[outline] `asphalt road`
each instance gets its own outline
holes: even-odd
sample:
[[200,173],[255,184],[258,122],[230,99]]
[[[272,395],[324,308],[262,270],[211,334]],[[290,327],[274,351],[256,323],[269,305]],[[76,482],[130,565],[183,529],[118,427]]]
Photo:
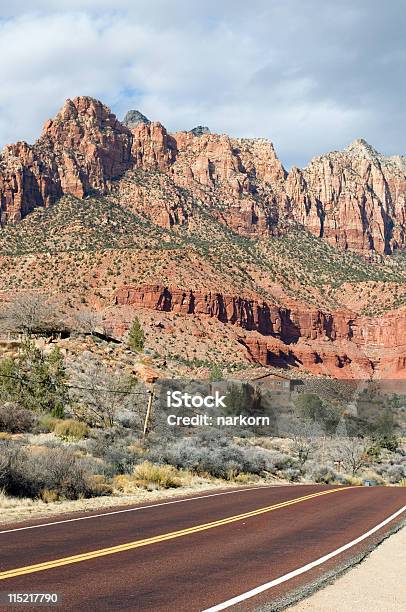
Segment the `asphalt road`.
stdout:
[[[178,501],[164,502],[100,514],[73,515],[55,518],[51,524],[36,522],[0,527],[0,593],[32,593],[57,592],[62,595],[61,610],[140,610],[176,612],[191,612],[212,609],[255,610],[312,581],[367,548],[405,518],[406,489],[390,487],[353,488],[300,485],[301,486],[263,487],[204,494]],[[1,606],[2,610],[10,610],[15,606]],[[350,544],[344,551],[338,549]]]

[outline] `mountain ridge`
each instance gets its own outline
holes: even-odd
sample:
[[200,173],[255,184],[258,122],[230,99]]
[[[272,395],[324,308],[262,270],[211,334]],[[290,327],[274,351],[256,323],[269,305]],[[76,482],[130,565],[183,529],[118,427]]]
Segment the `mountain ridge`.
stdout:
[[[87,96],[67,101],[55,118],[47,121],[41,136],[32,146],[22,142],[5,146],[0,158],[0,206],[2,224],[17,221],[38,206],[48,206],[65,194],[83,197],[94,192],[104,194],[110,190],[111,182],[121,177],[130,169],[157,170],[165,174],[178,186],[189,189],[195,196],[209,202],[222,202],[233,208],[224,221],[242,233],[259,235],[276,231],[286,223],[295,222],[334,245],[368,255],[373,253],[388,254],[406,247],[406,167],[403,158],[385,158],[362,139],[356,140],[345,151],[328,153],[315,158],[304,169],[294,168],[287,172],[279,160],[271,141],[264,139],[230,138],[226,135],[212,134],[206,131],[169,133],[159,122],[151,122],[138,112],[136,124],[130,129],[122,123],[100,102]],[[176,215],[169,216],[169,223],[176,222]]]
[[[406,259],[404,255],[405,179],[397,165],[357,153],[368,146],[361,140],[349,152],[333,152],[312,160],[305,169],[293,168],[287,173],[268,139],[232,138],[199,130],[170,133],[158,122],[141,121],[129,130],[102,103],[87,97],[68,101],[54,119],[47,121],[36,144],[17,143],[6,147],[0,159],[0,186],[2,221],[0,232],[0,284],[2,301],[12,299],[25,291],[39,291],[59,298],[71,312],[88,307],[101,313],[113,334],[123,339],[136,312],[145,326],[149,346],[160,354],[176,351],[190,360],[220,360],[237,356],[240,361],[343,378],[389,378],[406,376]],[[117,298],[131,292],[131,299]]]

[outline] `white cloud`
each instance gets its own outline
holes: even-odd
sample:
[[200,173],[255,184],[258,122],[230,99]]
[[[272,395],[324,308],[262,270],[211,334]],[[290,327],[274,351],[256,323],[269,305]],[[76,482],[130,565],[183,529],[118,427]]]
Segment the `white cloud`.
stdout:
[[331,149],[340,148],[356,137],[363,136],[387,153],[405,153],[404,81],[405,55],[402,31],[405,23],[400,0],[385,6],[376,0],[338,0],[335,4],[320,0],[292,0],[283,3],[278,0],[228,0],[193,3],[188,0],[117,0],[113,3],[101,0],[38,1],[30,4],[17,0],[13,4],[0,0],[0,79],[0,143],[36,139],[46,119],[56,113],[68,96],[91,95],[104,101],[121,117],[128,108],[138,108],[153,119],[159,120],[171,130],[188,129],[199,123],[208,124],[212,130],[243,136],[264,136],[273,139],[284,163],[303,163],[312,156]]

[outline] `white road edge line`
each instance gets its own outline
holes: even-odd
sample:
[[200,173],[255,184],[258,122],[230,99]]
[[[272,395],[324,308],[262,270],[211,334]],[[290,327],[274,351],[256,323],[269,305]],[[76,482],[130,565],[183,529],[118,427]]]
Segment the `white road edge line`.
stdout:
[[367,532],[352,541],[314,561],[273,580],[215,606],[203,610],[203,612],[217,612],[238,604],[263,592],[291,579],[302,574],[327,561],[359,543],[367,538],[401,514],[406,510],[406,506],[403,507]]
[[79,521],[92,519],[124,513],[139,511],[146,509],[197,500],[219,496],[233,494],[255,490],[272,488],[275,489],[285,485],[269,485],[267,486],[249,487],[237,490],[221,492],[176,500],[132,508],[129,508],[116,511],[112,511],[89,516],[85,516],[40,524],[16,528],[8,529],[0,531],[0,535],[3,534],[27,530],[45,527]]

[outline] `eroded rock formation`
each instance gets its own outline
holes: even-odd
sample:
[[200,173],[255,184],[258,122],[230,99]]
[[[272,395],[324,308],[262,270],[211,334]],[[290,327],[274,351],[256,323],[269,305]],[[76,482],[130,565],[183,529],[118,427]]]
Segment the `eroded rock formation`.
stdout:
[[32,146],[22,142],[5,147],[0,158],[0,209],[2,222],[14,222],[19,220],[38,206],[49,206],[59,197],[64,194],[70,194],[81,197],[93,191],[104,192],[109,181],[122,175],[131,165],[131,152],[132,136],[130,131],[118,121],[108,108],[98,101],[85,97],[80,97],[72,101],[68,99],[63,108],[55,118],[46,122],[40,139]]
[[224,323],[238,326],[245,330],[258,332],[258,335],[240,338],[253,360],[265,365],[272,365],[280,367],[300,366],[315,374],[326,373],[345,378],[371,378],[376,370],[385,377],[395,377],[405,375],[406,325],[406,309],[388,313],[381,318],[359,317],[348,311],[337,311],[333,313],[326,313],[295,301],[289,308],[272,305],[253,299],[216,293],[205,293],[155,285],[139,286],[126,286],[119,288],[114,295],[114,304],[118,306],[129,306],[190,315],[203,315],[216,318]]
[[[49,207],[65,193],[81,198],[89,195],[111,195],[115,203],[149,218],[156,227],[185,226],[193,232],[193,213],[197,208],[240,235],[257,238],[288,230],[293,225],[301,225],[317,236],[340,248],[374,256],[392,253],[406,248],[406,159],[401,157],[385,158],[362,140],[356,141],[344,151],[329,153],[316,158],[304,169],[294,168],[287,174],[269,140],[231,138],[223,134],[212,134],[203,127],[171,134],[158,122],[151,122],[139,112],[131,112],[122,124],[100,101],[85,97],[67,101],[56,117],[45,124],[42,135],[33,146],[23,142],[6,146],[0,156],[0,220],[2,224],[19,221],[37,207]],[[264,364],[281,365],[298,365],[312,372],[354,377],[403,375],[406,371],[406,311],[400,308],[377,318],[360,316],[344,309],[330,312],[283,298],[280,306],[260,300],[261,291],[247,297],[225,294],[212,278],[209,291],[195,291],[152,285],[138,287],[124,286],[115,293],[115,304],[215,318],[242,331],[241,340],[250,358]]]
[[221,204],[218,216],[226,224],[242,234],[259,235],[277,231],[288,223],[297,222],[336,246],[364,253],[390,253],[406,244],[406,161],[402,157],[387,158],[379,154],[363,140],[356,141],[344,151],[330,153],[314,159],[304,170],[293,168],[288,174],[278,159],[271,142],[264,139],[238,139],[211,133],[205,129],[169,134],[160,123],[150,121],[138,111],[131,111],[122,123],[99,101],[86,97],[67,101],[55,119],[47,121],[40,139],[32,146],[22,142],[5,147],[0,158],[0,206],[2,222],[17,221],[38,206],[48,206],[64,193],[81,197],[94,191],[103,193],[110,187],[112,179],[121,177],[129,168],[166,174],[175,186],[188,190],[190,196],[211,206]]

